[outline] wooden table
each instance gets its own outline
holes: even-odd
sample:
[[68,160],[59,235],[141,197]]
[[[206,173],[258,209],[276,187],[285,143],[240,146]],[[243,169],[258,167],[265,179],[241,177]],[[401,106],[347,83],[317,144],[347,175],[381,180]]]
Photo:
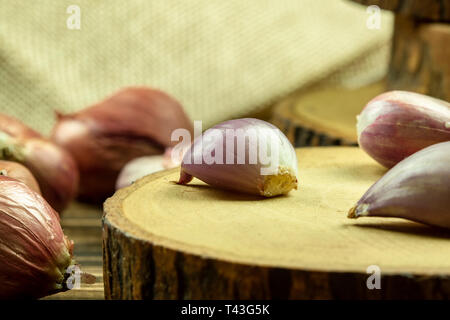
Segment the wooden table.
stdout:
[[75,242],[74,251],[74,255],[76,260],[81,267],[83,271],[94,275],[97,278],[95,284],[81,284],[81,289],[76,289],[46,297],[45,300],[78,299],[104,299],[102,260],[102,231],[101,226],[102,208],[78,203],[74,203],[62,215],[61,223],[65,234]]

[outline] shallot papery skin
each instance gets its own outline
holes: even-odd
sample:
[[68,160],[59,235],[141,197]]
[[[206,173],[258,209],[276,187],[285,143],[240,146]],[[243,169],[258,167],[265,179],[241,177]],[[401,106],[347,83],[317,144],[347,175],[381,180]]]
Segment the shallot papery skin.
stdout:
[[40,134],[22,124],[17,120],[0,114],[0,159],[17,162],[22,164],[29,169],[38,182],[43,196],[55,210],[61,213],[76,196],[78,189],[79,175],[77,165],[71,155],[62,148],[41,136]]
[[[276,127],[262,120],[250,118],[245,118],[223,122],[204,132],[202,136],[196,138],[190,148],[184,156],[181,166],[180,177],[178,184],[187,184],[195,177],[212,186],[244,193],[270,197],[288,193],[291,189],[297,189],[297,180],[298,166],[295,150],[284,134]],[[266,150],[270,158],[263,162],[260,155],[266,153],[260,150]],[[241,143],[244,148],[239,150],[239,139],[245,137],[245,144]],[[256,132],[257,139],[246,138],[251,136]],[[215,159],[219,161],[211,161],[211,157]],[[259,150],[256,155],[254,150]]]
[[417,152],[398,163],[373,185],[369,189],[349,212],[348,218],[356,218],[365,216],[394,217],[407,219],[438,227],[450,228],[450,141],[432,145]]
[[358,140],[360,147],[374,159],[385,167],[390,168],[408,156],[426,147],[439,142],[450,141],[450,106],[448,102],[417,93],[402,91],[390,91],[377,96],[368,103],[358,117],[357,129],[358,133]]
[[134,87],[124,89],[92,106],[74,114],[58,116],[58,122],[52,133],[52,140],[70,152],[77,162],[81,174],[80,185],[80,199],[95,202],[101,202],[114,193],[117,179],[122,168],[130,161],[138,157],[151,155],[162,154],[165,148],[176,144],[177,142],[171,141],[171,135],[174,130],[180,128],[188,129],[193,134],[193,126],[179,102],[160,90],[142,87]]
[[24,166],[16,162],[0,160],[0,175],[9,177],[20,181],[27,185],[30,189],[39,194],[41,193],[38,183],[30,171]]
[[6,176],[0,176],[0,299],[12,299],[39,298],[65,289],[65,274],[68,267],[73,264],[72,255],[73,243],[67,239],[61,228],[58,215],[42,197],[27,187],[24,183]]

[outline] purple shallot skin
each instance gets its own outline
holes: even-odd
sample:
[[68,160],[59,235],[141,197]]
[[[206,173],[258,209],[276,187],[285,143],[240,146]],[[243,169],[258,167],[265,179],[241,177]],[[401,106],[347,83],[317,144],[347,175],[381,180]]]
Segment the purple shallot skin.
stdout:
[[380,179],[368,189],[354,207],[350,209],[348,217],[355,218],[367,216],[390,217],[398,217],[434,226],[450,229],[450,141],[432,145],[415,153],[401,161],[391,169]]
[[72,257],[73,242],[64,235],[59,220],[59,216],[45,200],[37,193],[33,191],[20,181],[4,176],[0,176],[0,270],[0,299],[12,299],[39,298],[65,289],[65,273],[68,267],[74,264]]
[[390,168],[405,158],[422,149],[433,144],[450,140],[450,106],[448,102],[412,92],[400,91],[391,91],[380,95],[371,100],[366,106],[358,117],[358,140],[360,147],[374,159],[385,167]]
[[[181,166],[179,184],[187,184],[195,177],[214,187],[243,193],[269,197],[287,193],[293,189],[297,189],[297,160],[295,150],[281,131],[273,125],[261,120],[249,118],[225,121],[205,131],[201,137],[196,138],[190,148],[184,156]],[[262,150],[267,151],[266,155],[270,155],[269,161],[262,161],[261,153],[265,154]],[[239,141],[246,141],[240,145]]]

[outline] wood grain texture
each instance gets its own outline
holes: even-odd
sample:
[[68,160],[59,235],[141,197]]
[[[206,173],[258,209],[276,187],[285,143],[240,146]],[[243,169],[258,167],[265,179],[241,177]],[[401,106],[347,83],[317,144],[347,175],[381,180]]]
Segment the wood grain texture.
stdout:
[[[391,61],[388,76],[388,88],[392,90],[396,89],[413,91],[433,96],[445,100],[450,101],[450,24],[432,23],[419,23],[411,19],[400,16],[396,16]],[[450,2],[448,4],[450,8]]]
[[447,0],[351,0],[353,1],[367,6],[372,5],[376,5],[383,9],[390,10],[400,14],[414,17],[417,20],[450,22],[450,2]]
[[[151,175],[118,192],[106,202],[103,223],[103,244],[105,296],[109,299],[329,299],[359,298],[363,299],[418,298],[450,298],[450,234],[405,220],[376,218],[354,221],[346,218],[346,213],[372,183],[384,174],[385,170],[357,148],[351,147],[298,148],[300,180],[300,188],[287,196],[264,199],[214,189],[196,180],[186,187],[172,183],[179,177],[177,169]],[[382,290],[368,290],[366,268],[371,265],[379,265],[382,273]]]
[[80,289],[75,289],[61,293],[56,294],[43,298],[47,300],[95,300],[104,299],[103,273],[102,270],[102,235],[101,224],[102,210],[98,207],[78,203],[74,203],[62,214],[61,222],[64,232],[70,239],[74,241],[74,256],[76,261],[84,272],[92,274],[97,278],[95,284],[81,284]]
[[275,106],[271,122],[280,128],[295,147],[314,146],[345,145],[357,145],[356,118],[368,101],[385,90],[385,86],[384,82],[378,82],[373,84],[359,88],[354,89],[334,87],[319,87],[297,93],[285,99]]

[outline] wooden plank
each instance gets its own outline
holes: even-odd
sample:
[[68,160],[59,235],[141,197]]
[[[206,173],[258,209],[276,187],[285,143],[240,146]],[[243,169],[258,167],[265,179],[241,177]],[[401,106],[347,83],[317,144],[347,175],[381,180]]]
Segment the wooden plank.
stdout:
[[96,282],[93,284],[81,284],[81,289],[75,289],[65,292],[52,295],[44,298],[47,300],[76,300],[81,299],[86,300],[97,299],[104,299],[102,256],[102,232],[101,225],[102,209],[98,207],[79,203],[73,203],[62,215],[61,224],[66,235],[74,241],[74,258],[84,272],[90,273],[96,277]]

